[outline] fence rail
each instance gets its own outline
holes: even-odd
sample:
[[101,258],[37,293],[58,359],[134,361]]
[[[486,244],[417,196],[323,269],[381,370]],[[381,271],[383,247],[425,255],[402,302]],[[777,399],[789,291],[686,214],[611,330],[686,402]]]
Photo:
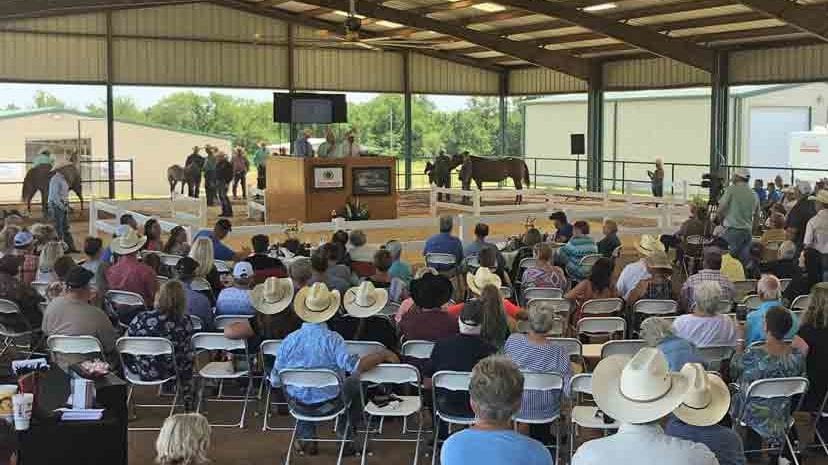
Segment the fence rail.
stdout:
[[[81,182],[84,187],[83,191],[85,195],[90,194],[100,197],[96,191],[86,188],[89,186],[108,185],[110,181],[108,173],[109,161],[104,159],[83,159],[78,162],[81,175]],[[21,186],[21,193],[25,175],[33,165],[30,161],[0,161],[0,186],[11,186],[16,185]],[[114,163],[116,167],[120,164],[128,164],[129,177],[118,176],[118,169],[116,168],[114,183],[118,184],[129,183],[130,193],[130,199],[135,199],[135,188],[134,184],[135,174],[134,159],[115,159]],[[19,194],[15,197],[5,198],[1,200],[19,200]]]

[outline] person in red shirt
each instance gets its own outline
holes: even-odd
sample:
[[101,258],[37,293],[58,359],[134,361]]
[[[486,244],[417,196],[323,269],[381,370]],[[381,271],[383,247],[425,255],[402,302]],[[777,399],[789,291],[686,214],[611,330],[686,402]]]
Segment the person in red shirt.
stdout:
[[[487,285],[493,285],[499,289],[502,283],[499,277],[489,269],[485,267],[480,267],[475,274],[467,273],[467,282],[469,290],[476,296],[480,296],[482,287],[483,288]],[[525,313],[521,308],[504,297],[503,302],[504,313],[512,319],[526,319]],[[463,302],[449,307],[448,312],[456,317],[459,316],[464,306]]]
[[136,293],[142,296],[146,307],[151,309],[154,305],[154,300],[158,285],[156,275],[152,268],[138,261],[137,254],[146,242],[147,238],[138,236],[131,228],[126,234],[113,240],[110,245],[112,252],[118,256],[116,264],[106,270],[105,275],[110,289],[127,291]]
[[443,310],[443,305],[450,300],[453,290],[452,282],[446,277],[441,275],[426,273],[420,278],[412,281],[410,287],[414,305],[400,320],[399,327],[402,339],[407,340],[425,340],[434,342],[456,335],[459,330],[457,317]]

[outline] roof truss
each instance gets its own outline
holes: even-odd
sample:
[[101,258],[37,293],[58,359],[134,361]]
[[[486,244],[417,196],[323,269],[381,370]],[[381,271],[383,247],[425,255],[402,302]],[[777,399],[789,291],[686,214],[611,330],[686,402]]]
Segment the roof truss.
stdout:
[[785,0],[739,0],[739,2],[753,9],[785,22],[805,32],[807,32],[823,40],[828,41],[828,16],[825,7],[800,5],[793,1]]

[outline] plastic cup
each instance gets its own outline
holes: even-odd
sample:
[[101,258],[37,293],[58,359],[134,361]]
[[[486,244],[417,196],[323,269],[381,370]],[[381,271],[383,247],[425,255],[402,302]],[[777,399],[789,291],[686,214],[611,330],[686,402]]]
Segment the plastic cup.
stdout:
[[34,397],[34,395],[30,393],[24,393],[22,394],[16,394],[12,397],[14,425],[17,431],[24,431],[29,429],[32,412]]

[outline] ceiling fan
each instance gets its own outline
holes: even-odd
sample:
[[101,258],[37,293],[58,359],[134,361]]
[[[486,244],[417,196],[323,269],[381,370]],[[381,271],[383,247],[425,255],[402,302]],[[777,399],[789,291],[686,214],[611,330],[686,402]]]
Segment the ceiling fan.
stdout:
[[[341,33],[337,33],[322,29],[317,30],[317,37],[294,38],[293,42],[299,46],[323,48],[364,49],[380,51],[384,50],[419,49],[436,49],[437,45],[446,43],[446,39],[410,39],[394,37],[363,37],[363,18],[356,13],[355,0],[349,0],[349,10],[345,20],[342,24],[343,29]],[[287,38],[273,38],[257,32],[254,36],[254,42],[274,41],[287,42]]]

